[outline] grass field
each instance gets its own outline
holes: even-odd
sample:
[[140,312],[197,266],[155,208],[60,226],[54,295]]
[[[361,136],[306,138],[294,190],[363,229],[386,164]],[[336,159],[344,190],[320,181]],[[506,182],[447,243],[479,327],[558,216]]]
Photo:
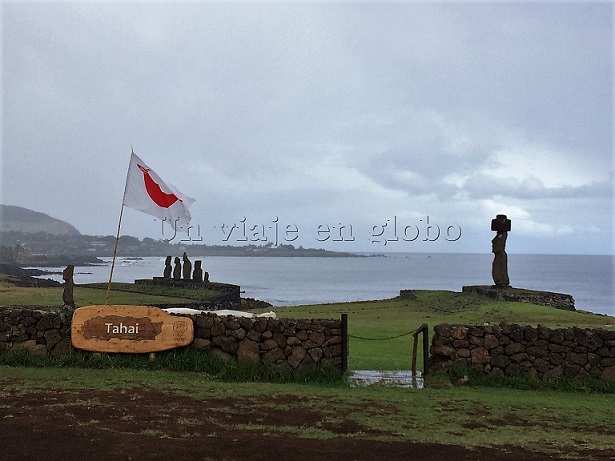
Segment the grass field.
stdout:
[[[417,299],[396,298],[387,300],[281,308],[274,310],[279,317],[310,318],[339,318],[342,312],[348,314],[350,340],[349,351],[349,368],[355,369],[395,370],[410,369],[413,337],[407,334],[426,323],[432,331],[434,325],[444,323],[481,324],[488,322],[494,324],[503,322],[537,326],[539,324],[550,327],[613,328],[615,318],[586,312],[566,311],[524,303],[499,301],[481,296],[442,291],[415,291]],[[422,368],[422,341],[419,341],[419,368]]]
[[[144,389],[159,392],[170,402],[188,398],[196,405],[214,405],[211,410],[227,417],[226,423],[220,422],[219,430],[259,434],[264,438],[275,434],[327,442],[343,436],[367,441],[429,443],[469,447],[494,447],[503,452],[518,449],[561,459],[615,459],[615,393],[597,392],[588,387],[578,386],[572,391],[490,387],[479,384],[455,385],[448,378],[435,376],[426,389],[373,387],[355,388],[335,382],[320,384],[228,382],[199,373],[116,368],[94,369],[47,367],[0,366],[0,415],[8,422],[27,417],[29,401],[37,396],[72,395],[69,414],[76,415],[75,406],[86,405],[93,414],[110,406],[120,412],[112,400],[81,397],[96,392],[109,396],[124,393],[139,395]],[[275,308],[278,317],[303,318],[339,318],[342,312],[349,315],[350,348],[349,365],[351,369],[410,369],[412,338],[408,333],[426,322],[431,328],[438,323],[480,324],[505,322],[553,327],[584,327],[613,329],[615,318],[590,313],[564,311],[528,304],[498,301],[473,295],[440,291],[416,291],[416,299],[400,298],[363,302]],[[3,306],[15,304],[57,306],[62,289],[17,288],[0,284]],[[145,304],[155,299],[178,303],[187,298],[117,291],[114,303]],[[309,427],[278,423],[267,418],[245,417],[246,412],[250,415],[318,414],[316,421]],[[159,419],[139,426],[140,436],[173,440],[182,436],[162,424]],[[171,423],[189,435],[206,423],[193,413],[176,410]],[[74,298],[81,304],[101,304],[100,289],[77,287]],[[91,416],[90,424],[110,433],[116,429],[102,418]],[[341,426],[355,429],[340,435]],[[47,403],[43,399],[38,410],[45,411]],[[146,400],[141,400],[140,405],[152,405]]]
[[[127,283],[113,283],[109,304],[130,304],[134,305],[141,304],[145,305],[159,303],[190,303],[200,299],[205,300],[220,293],[215,291],[205,290],[179,289],[181,288],[151,286],[143,287]],[[62,304],[63,287],[18,287],[9,281],[10,276],[0,275],[0,309],[4,306],[35,306],[53,308],[59,308]],[[101,284],[75,285],[74,294],[75,303],[79,306],[98,304],[104,304],[107,286],[106,282]]]
[[[189,411],[174,403],[189,399],[193,408],[213,408],[205,414],[223,416],[216,419],[217,431],[246,431],[268,437],[279,435],[326,441],[339,437],[335,427],[356,428],[340,437],[360,438],[366,441],[427,443],[464,446],[469,448],[486,447],[509,450],[515,447],[564,459],[595,459],[588,452],[615,453],[615,395],[571,393],[447,385],[424,389],[390,388],[379,387],[357,388],[290,384],[213,382],[196,373],[179,373],[164,371],[140,371],[121,369],[95,370],[48,368],[0,367],[0,415],[8,422],[34,408],[39,412],[50,411],[78,415],[78,407],[82,406],[89,416],[83,423],[110,431],[120,430],[97,414],[113,409],[128,419],[133,411],[151,411],[157,415],[151,422],[139,425],[139,433],[158,439],[178,439],[185,433],[197,433],[206,423],[201,412]],[[309,424],[287,421],[286,415],[304,415],[315,422]],[[116,397],[124,395],[138,405],[138,409],[114,403]],[[142,397],[143,390],[164,397],[160,402]],[[73,395],[71,400],[62,403],[57,396]],[[19,401],[28,402],[39,399],[35,407],[30,402],[24,408]],[[256,415],[278,415],[260,418]]]
[[[486,322],[497,324],[502,322],[553,327],[613,328],[615,318],[587,312],[566,311],[524,303],[500,301],[481,296],[447,291],[415,290],[416,299],[398,297],[393,299],[359,302],[273,308],[278,317],[297,318],[339,318],[343,312],[348,314],[350,340],[349,349],[349,369],[377,370],[407,370],[411,368],[413,338],[409,333],[426,323],[430,327],[443,323],[482,324]],[[188,303],[213,296],[210,291],[173,288],[164,288],[118,283],[113,283],[111,293],[110,304],[147,305],[151,303]],[[60,307],[62,296],[62,287],[40,288],[17,287],[0,278],[0,308],[11,305]],[[106,283],[90,286],[76,286],[74,292],[75,302],[79,305],[103,304],[106,290]],[[422,341],[419,341],[417,367],[422,370]]]

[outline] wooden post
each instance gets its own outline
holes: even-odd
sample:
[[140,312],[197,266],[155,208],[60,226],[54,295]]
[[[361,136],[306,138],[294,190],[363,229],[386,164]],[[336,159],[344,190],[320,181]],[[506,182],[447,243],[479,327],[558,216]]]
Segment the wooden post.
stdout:
[[418,335],[420,330],[417,330],[413,335],[413,349],[412,360],[412,364],[411,368],[412,374],[414,377],[416,374],[416,362],[418,343]]
[[341,316],[341,370],[344,374],[348,369],[348,345],[349,340],[348,331],[348,313],[342,313]]
[[423,362],[424,360],[423,376],[427,375],[429,371],[430,366],[429,347],[429,328],[427,324],[422,324],[423,336]]

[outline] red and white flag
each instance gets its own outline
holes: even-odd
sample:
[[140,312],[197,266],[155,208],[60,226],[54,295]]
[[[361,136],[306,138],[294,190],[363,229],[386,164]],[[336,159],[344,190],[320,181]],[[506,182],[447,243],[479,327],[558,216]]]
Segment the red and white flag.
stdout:
[[183,194],[170,184],[166,183],[133,152],[128,171],[123,201],[123,205],[153,216],[167,222],[178,232],[188,232],[189,222],[191,218],[189,207],[196,200]]

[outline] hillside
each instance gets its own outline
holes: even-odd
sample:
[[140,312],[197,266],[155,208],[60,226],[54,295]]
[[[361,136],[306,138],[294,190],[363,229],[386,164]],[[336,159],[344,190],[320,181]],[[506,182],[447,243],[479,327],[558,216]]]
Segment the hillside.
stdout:
[[[63,221],[51,217],[46,214],[15,206],[0,205],[0,262],[9,263],[15,266],[63,266],[68,264],[83,265],[101,262],[97,257],[109,257],[113,255],[115,246],[115,237],[110,235],[104,236],[94,236],[81,234],[75,227]],[[187,244],[180,240],[173,242],[148,238],[141,240],[135,237],[124,235],[119,238],[117,252],[118,256],[146,257],[150,256],[180,255],[185,251],[192,255],[209,256],[329,257],[357,257],[361,256],[352,253],[300,247],[296,248],[292,245],[280,245],[276,247],[270,243],[265,245],[227,246],[198,244]]]
[[51,217],[46,214],[17,206],[5,205],[0,205],[0,231],[5,232],[15,231],[26,233],[34,233],[43,232],[54,235],[64,235],[69,236],[80,235],[80,232],[72,225],[64,221]]

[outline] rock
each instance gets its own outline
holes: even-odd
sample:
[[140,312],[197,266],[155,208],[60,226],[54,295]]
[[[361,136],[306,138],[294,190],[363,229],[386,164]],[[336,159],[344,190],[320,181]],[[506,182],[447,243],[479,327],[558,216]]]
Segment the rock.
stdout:
[[47,344],[47,348],[50,350],[63,339],[61,334],[58,330],[52,329],[48,330],[44,333],[44,337]]
[[36,340],[25,340],[27,341],[17,342],[13,344],[13,349],[24,349],[34,355],[47,355],[47,349],[45,345],[37,343]]
[[237,358],[240,363],[258,363],[260,360],[260,349],[258,343],[248,339],[243,339],[239,344],[237,351]]
[[604,369],[601,374],[600,378],[603,380],[611,381],[615,380],[615,366],[611,366]]
[[471,350],[471,364],[486,364],[490,362],[490,357],[488,351],[483,347],[478,347]]
[[267,363],[274,364],[280,363],[286,359],[285,355],[283,351],[279,347],[275,347],[277,348],[272,349],[267,352],[262,356],[262,360]]
[[314,343],[319,346],[323,344],[325,340],[325,336],[322,333],[318,332],[312,332],[308,337],[310,341]]
[[293,347],[292,350],[291,354],[288,359],[288,363],[294,368],[297,368],[305,356],[306,354],[306,350],[299,346],[296,347]]
[[203,349],[208,350],[212,347],[212,343],[209,339],[201,338],[195,338],[193,341],[192,346],[197,349]]
[[57,343],[51,350],[51,355],[57,358],[62,357],[60,356],[68,355],[72,353],[72,347],[70,338],[65,338]]

